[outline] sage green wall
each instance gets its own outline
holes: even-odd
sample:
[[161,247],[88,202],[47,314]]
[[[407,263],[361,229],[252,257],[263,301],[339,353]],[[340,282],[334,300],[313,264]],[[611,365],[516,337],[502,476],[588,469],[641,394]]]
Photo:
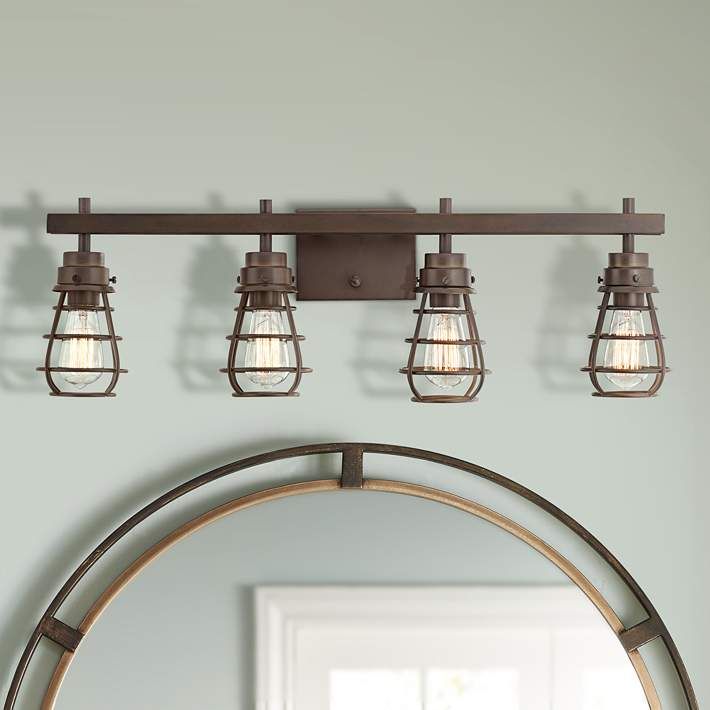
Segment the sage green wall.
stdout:
[[[707,522],[702,513],[706,496],[708,357],[710,179],[709,6],[706,2],[403,2],[302,2],[8,0],[0,8],[0,259],[0,407],[3,463],[0,532],[0,679],[4,686],[32,624],[59,582],[99,536],[165,487],[223,461],[282,444],[338,439],[387,441],[444,451],[499,470],[540,492],[577,517],[615,551],[650,595],[674,634],[703,702],[709,701]],[[308,362],[314,369],[297,400],[237,402],[213,372],[232,316],[234,276],[249,240],[205,238],[96,239],[119,278],[116,317],[128,373],[115,400],[85,402],[50,398],[32,367],[39,361],[50,311],[55,264],[72,239],[43,237],[45,211],[72,210],[79,195],[92,195],[97,210],[254,210],[259,197],[272,197],[277,211],[300,206],[409,204],[423,211],[435,209],[439,195],[451,195],[458,210],[617,210],[624,195],[636,195],[638,210],[667,212],[668,238],[637,240],[653,254],[672,373],[660,398],[635,402],[595,400],[577,367],[583,361],[597,301],[595,278],[615,240],[607,238],[458,238],[478,277],[477,306],[493,376],[476,406],[431,408],[413,405],[398,370],[411,324],[410,303],[307,304],[297,312]]]

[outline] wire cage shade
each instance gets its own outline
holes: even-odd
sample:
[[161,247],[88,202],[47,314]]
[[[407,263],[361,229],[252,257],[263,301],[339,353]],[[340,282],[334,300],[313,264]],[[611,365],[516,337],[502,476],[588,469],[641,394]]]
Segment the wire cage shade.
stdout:
[[[227,338],[230,342],[227,367],[220,370],[227,374],[235,397],[256,397],[299,396],[298,388],[303,374],[313,372],[303,365],[300,344],[305,338],[297,333],[293,313],[295,309],[290,302],[288,294],[296,291],[291,288],[281,288],[271,285],[267,287],[242,287],[240,304],[236,308],[236,317],[233,332]],[[270,332],[269,324],[285,318],[283,332]],[[273,317],[260,320],[266,327],[254,323],[261,314],[271,314]],[[264,301],[260,298],[261,294],[268,294],[268,300]],[[248,318],[253,322],[247,326]]]
[[[48,342],[43,366],[36,369],[44,372],[51,396],[72,397],[115,397],[114,391],[120,374],[128,371],[121,368],[118,344],[122,337],[116,336],[108,294],[115,290],[110,287],[99,289],[88,287],[58,287],[53,290],[60,292],[50,332],[43,336]],[[82,332],[72,332],[70,313],[82,313],[85,318],[94,315],[98,324],[98,315],[102,313],[107,333],[98,332],[99,328],[89,328]],[[82,375],[87,376],[87,384],[100,381],[105,375],[109,375],[108,383],[101,389],[89,391],[74,390],[69,380],[72,375],[81,380]],[[91,298],[72,298],[71,294],[92,294]],[[107,367],[103,359],[107,350],[110,356],[110,362]],[[58,342],[60,349],[59,360],[54,356]],[[88,348],[93,348],[94,358],[87,354]],[[91,363],[99,354],[100,364]],[[63,357],[65,349],[69,354],[67,360]],[[65,323],[61,329],[63,315]]]
[[638,296],[635,300],[620,304],[610,303],[612,292],[605,289],[594,333],[588,336],[592,341],[588,365],[581,370],[588,373],[595,390],[593,396],[619,398],[640,398],[656,396],[668,371],[663,343],[664,337],[660,330],[656,309],[650,290]]
[[[462,403],[475,401],[484,383],[485,377],[490,371],[485,369],[482,346],[469,294],[474,291],[469,288],[417,288],[422,294],[420,306],[416,309],[417,319],[413,337],[404,341],[411,344],[406,367],[400,368],[400,373],[405,374],[413,395],[412,401],[422,403]],[[455,329],[445,328],[443,332],[431,323],[432,318],[459,319],[463,326]],[[436,392],[429,394],[423,392],[419,383],[422,377],[440,388],[458,390],[458,393],[446,394]],[[461,296],[445,307],[434,307],[432,295],[454,295]],[[430,325],[425,334],[424,322],[428,317]]]

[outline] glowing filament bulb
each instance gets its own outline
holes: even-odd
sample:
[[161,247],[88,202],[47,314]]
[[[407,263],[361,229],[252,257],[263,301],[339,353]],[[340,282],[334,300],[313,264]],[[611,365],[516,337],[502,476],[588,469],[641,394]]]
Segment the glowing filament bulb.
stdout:
[[[257,337],[247,339],[247,344],[245,358],[245,366],[249,368],[288,368],[290,364],[288,343],[285,338]],[[252,312],[248,335],[267,335],[284,336],[289,333],[285,325],[283,311],[265,309]],[[275,386],[283,382],[290,373],[282,371],[259,370],[247,372],[249,380],[262,388],[267,389]]]
[[[616,370],[628,370],[628,373],[621,372],[605,373],[606,378],[614,385],[625,390],[634,388],[647,379],[648,373],[633,372],[649,366],[649,358],[647,346],[647,341],[634,339],[608,339],[604,357],[604,367],[612,368]],[[614,310],[610,328],[610,335],[632,337],[645,335],[642,311],[637,310]]]
[[433,370],[440,374],[427,374],[426,378],[434,385],[443,389],[450,389],[461,384],[468,376],[457,371],[471,368],[470,347],[457,342],[466,339],[465,314],[435,313],[431,317],[428,333],[428,339],[436,342],[427,344],[425,348],[424,363],[426,370]]
[[[103,353],[101,341],[88,337],[62,339],[59,360],[59,367],[79,370],[86,368],[103,368]],[[93,310],[71,310],[68,315],[65,330],[66,335],[80,335],[84,336],[99,335],[100,331],[97,313]],[[102,373],[98,372],[74,371],[60,373],[65,381],[79,389],[83,388],[99,379]]]

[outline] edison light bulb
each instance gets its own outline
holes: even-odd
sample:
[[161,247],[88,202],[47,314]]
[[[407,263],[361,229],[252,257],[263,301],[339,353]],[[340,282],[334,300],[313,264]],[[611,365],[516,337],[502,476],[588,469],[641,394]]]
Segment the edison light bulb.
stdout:
[[[426,370],[439,370],[443,374],[430,374],[426,375],[427,380],[437,387],[444,389],[450,389],[461,384],[467,376],[460,374],[446,374],[446,371],[455,371],[470,368],[470,349],[464,344],[447,344],[438,342],[425,345],[424,362]],[[466,331],[464,322],[465,314],[435,313],[431,315],[428,334],[428,339],[438,341],[457,341],[466,339]]]
[[[282,339],[261,337],[247,340],[247,344],[245,356],[245,366],[250,368],[269,367],[267,368],[289,367],[289,352],[287,340]],[[287,331],[284,321],[284,311],[264,309],[253,311],[248,335],[286,335]],[[288,372],[260,371],[247,372],[248,380],[263,388],[271,388],[283,382],[288,377]]]
[[[59,365],[63,368],[103,368],[103,354],[101,341],[83,337],[81,338],[70,338],[62,340],[59,358]],[[65,330],[66,334],[87,335],[96,335],[100,333],[98,317],[95,310],[71,310],[68,315]],[[80,389],[96,381],[103,373],[74,371],[61,373],[64,380],[68,383]]]
[[[604,359],[604,366],[621,370],[630,370],[630,373],[605,373],[606,378],[614,385],[624,390],[634,388],[648,378],[648,374],[633,371],[649,366],[649,359],[646,341],[630,339],[626,340],[608,339]],[[629,336],[643,336],[645,333],[642,312],[637,310],[614,310],[610,328],[610,335]]]

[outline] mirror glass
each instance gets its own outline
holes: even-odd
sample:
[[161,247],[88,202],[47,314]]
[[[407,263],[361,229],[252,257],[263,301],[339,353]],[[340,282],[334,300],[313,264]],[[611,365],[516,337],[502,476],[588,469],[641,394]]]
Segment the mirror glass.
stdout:
[[558,568],[517,538],[467,513],[431,501],[387,493],[350,491],[309,494],[267,503],[220,520],[173,547],[138,576],[107,609],[80,647],[57,700],[59,710],[138,709],[377,710],[608,710],[649,708],[631,663],[600,613]]

